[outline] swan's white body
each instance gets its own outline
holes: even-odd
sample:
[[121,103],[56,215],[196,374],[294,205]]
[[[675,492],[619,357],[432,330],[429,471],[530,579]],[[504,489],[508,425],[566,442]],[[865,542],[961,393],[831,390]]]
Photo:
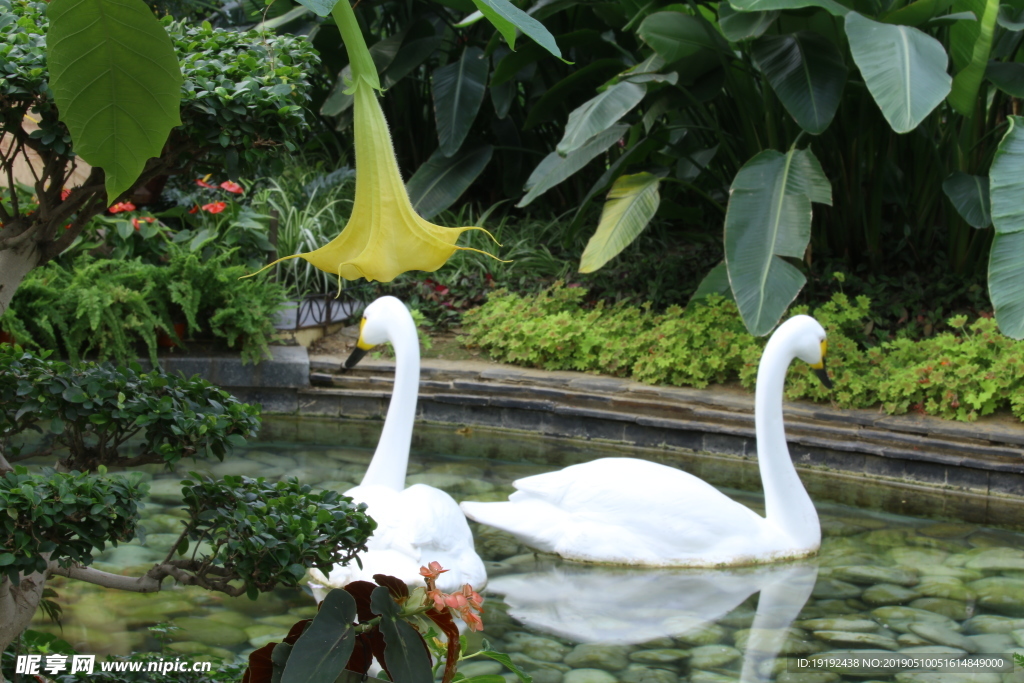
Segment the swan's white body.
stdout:
[[819,367],[823,363],[825,332],[813,318],[797,315],[781,325],[768,342],[759,365],[755,402],[755,421],[758,458],[766,505],[765,518],[736,502],[697,477],[677,469],[633,458],[605,458],[518,480],[508,502],[463,502],[462,509],[470,519],[507,531],[527,545],[574,560],[635,565],[711,567],[763,563],[811,555],[820,548],[820,526],[815,509],[792,464],[783,428],[782,395],[786,370],[795,357]]
[[318,570],[312,569],[310,585],[318,602],[330,588],[342,587],[355,580],[370,580],[378,573],[394,576],[411,585],[424,585],[418,569],[435,560],[448,570],[437,579],[437,588],[449,593],[468,583],[478,590],[482,589],[487,579],[483,562],[475,552],[473,538],[467,522],[457,503],[445,492],[421,483],[404,488],[419,386],[419,342],[412,317],[400,300],[388,296],[376,300],[366,308],[360,339],[360,348],[391,341],[396,356],[394,389],[378,446],[361,483],[344,494],[366,504],[368,513],[379,525],[367,543],[368,552],[361,554],[362,570],[355,562],[333,568],[328,577]]

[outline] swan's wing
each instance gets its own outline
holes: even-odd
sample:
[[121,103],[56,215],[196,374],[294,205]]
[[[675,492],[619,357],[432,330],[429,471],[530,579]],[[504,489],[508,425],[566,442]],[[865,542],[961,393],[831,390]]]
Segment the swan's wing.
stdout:
[[464,515],[455,501],[444,491],[422,484],[415,484],[402,491],[373,486],[355,488],[346,493],[358,501],[367,503],[367,511],[379,524],[368,544],[369,552],[362,558],[368,576],[372,574],[371,568],[386,567],[378,572],[396,576],[409,584],[420,585],[419,567],[436,560],[449,571],[442,574],[438,582],[439,589],[449,592],[467,583],[478,589],[486,585],[486,572],[482,561],[476,553],[472,534]]
[[643,460],[628,458],[605,458],[518,480],[508,503],[463,503],[463,510],[473,519],[508,531],[529,545],[578,559],[656,564],[686,563],[686,556],[706,557],[709,549],[721,547],[723,539],[756,536],[761,530],[764,520],[748,508],[735,502],[702,480],[678,469]]

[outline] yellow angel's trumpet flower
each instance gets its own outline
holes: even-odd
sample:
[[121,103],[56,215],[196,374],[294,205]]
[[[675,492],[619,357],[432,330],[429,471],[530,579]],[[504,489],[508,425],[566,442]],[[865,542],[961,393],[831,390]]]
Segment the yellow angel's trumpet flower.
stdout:
[[474,226],[447,228],[433,224],[419,216],[413,208],[399,171],[389,129],[375,93],[380,87],[376,69],[347,0],[339,0],[333,11],[349,56],[352,69],[352,86],[345,92],[354,93],[354,123],[356,180],[353,211],[344,229],[334,240],[314,251],[282,257],[247,278],[284,260],[301,257],[319,269],[342,278],[353,280],[363,277],[370,281],[391,282],[397,275],[410,270],[434,271],[441,267],[456,250],[483,251],[454,245],[463,231],[485,229]]

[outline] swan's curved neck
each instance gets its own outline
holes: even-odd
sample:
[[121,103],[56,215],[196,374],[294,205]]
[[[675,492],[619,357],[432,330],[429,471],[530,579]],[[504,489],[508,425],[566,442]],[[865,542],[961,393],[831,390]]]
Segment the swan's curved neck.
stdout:
[[414,420],[417,402],[420,370],[419,342],[415,326],[410,318],[400,319],[393,319],[388,332],[395,353],[395,378],[392,396],[379,442],[371,462],[361,482],[361,486],[374,485],[383,486],[399,491],[404,490]]
[[783,421],[783,394],[786,372],[795,355],[787,335],[776,333],[767,344],[760,363],[757,377],[755,401],[755,421],[758,462],[765,496],[766,520],[774,525],[801,546],[814,547],[820,542],[820,526],[815,508],[792,463],[786,440]]

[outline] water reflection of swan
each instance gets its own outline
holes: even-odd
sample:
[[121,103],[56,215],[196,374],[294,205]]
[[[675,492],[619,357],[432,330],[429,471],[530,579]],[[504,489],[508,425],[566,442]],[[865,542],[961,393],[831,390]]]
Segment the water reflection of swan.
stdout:
[[680,636],[697,631],[725,616],[755,593],[761,592],[747,644],[740,681],[758,681],[766,677],[760,663],[777,657],[790,627],[811,595],[817,576],[817,566],[809,563],[791,563],[727,569],[699,569],[608,567],[541,561],[536,570],[492,577],[487,591],[502,596],[511,617],[533,630],[548,633],[576,642],[596,642],[614,644],[635,644],[667,636]]
[[422,585],[419,567],[436,560],[449,571],[440,575],[436,585],[443,591],[452,592],[466,583],[481,589],[487,580],[484,564],[474,550],[473,538],[465,517],[451,495],[421,483],[404,488],[418,393],[420,360],[418,335],[412,317],[403,303],[394,297],[384,296],[371,303],[364,312],[357,348],[346,362],[346,367],[352,367],[373,346],[391,341],[395,354],[395,379],[393,393],[377,448],[361,483],[344,494],[367,504],[367,513],[379,524],[367,544],[369,551],[360,555],[362,570],[353,562],[346,566],[336,566],[327,577],[317,569],[310,570],[310,585],[318,602],[332,588],[341,587],[356,579],[371,580],[372,574],[381,573],[397,577],[410,584]]
[[786,369],[796,357],[812,365],[826,386],[830,384],[824,367],[825,331],[813,318],[798,314],[781,325],[766,345],[759,367],[754,405],[758,458],[766,505],[765,518],[736,502],[697,477],[672,467],[632,458],[605,458],[518,480],[514,484],[517,489],[506,502],[462,502],[462,508],[471,519],[509,532],[531,547],[578,560],[652,566],[723,566],[767,562],[815,554],[820,545],[820,528],[817,513],[792,464],[783,427],[782,398]]

